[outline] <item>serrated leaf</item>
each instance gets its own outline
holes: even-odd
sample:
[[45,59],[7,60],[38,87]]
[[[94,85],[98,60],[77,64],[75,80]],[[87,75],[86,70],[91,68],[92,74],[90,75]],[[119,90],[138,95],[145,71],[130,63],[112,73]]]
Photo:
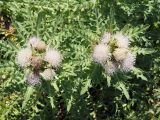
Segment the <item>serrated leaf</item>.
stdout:
[[73,99],[72,95],[69,101],[68,100],[67,108],[67,112],[69,112],[71,108]]
[[45,16],[48,15],[52,16],[52,15],[51,11],[44,10],[44,11],[39,12],[38,15],[36,23],[36,25],[37,31],[40,25],[40,23],[41,25],[44,18],[45,20]]
[[138,78],[141,78],[141,80],[148,81],[148,80],[142,73],[141,75],[137,75]]
[[59,89],[56,82],[55,82],[51,83],[51,84],[58,93]]
[[91,80],[89,79],[85,82],[85,86],[83,87],[82,88],[80,93],[81,95],[85,94],[88,90],[89,86],[90,88]]
[[119,85],[123,93],[128,100],[130,99],[130,97],[128,92],[126,88],[124,83],[120,82],[119,81]]
[[107,84],[109,88],[111,84],[111,77],[107,75]]
[[53,97],[51,96],[49,96],[50,102],[52,108],[55,108],[54,101]]
[[143,71],[139,68],[134,67],[133,70],[133,71],[137,78],[141,78],[141,80],[143,80],[147,81],[148,80],[147,77],[146,78],[143,74]]
[[28,86],[25,94],[23,103],[22,104],[22,110],[26,105],[27,103],[30,98],[31,95],[33,94],[34,90],[33,86]]

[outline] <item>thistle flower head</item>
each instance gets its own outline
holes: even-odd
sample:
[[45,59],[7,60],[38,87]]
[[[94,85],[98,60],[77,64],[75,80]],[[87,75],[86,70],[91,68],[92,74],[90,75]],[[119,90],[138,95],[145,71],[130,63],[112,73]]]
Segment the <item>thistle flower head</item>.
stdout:
[[31,37],[28,42],[29,45],[34,48],[38,50],[44,50],[46,47],[45,43],[38,38],[36,37]]
[[125,59],[127,55],[128,51],[126,48],[116,48],[114,52],[113,51],[113,55],[116,61],[121,61]]
[[111,33],[107,32],[102,36],[101,43],[103,44],[107,44],[111,38]]
[[134,66],[135,62],[135,56],[133,54],[129,53],[128,53],[126,57],[122,62],[122,70],[127,72],[131,70]]
[[31,60],[31,64],[35,69],[39,69],[42,63],[42,58],[39,56],[32,56]]
[[108,59],[110,54],[108,49],[106,45],[102,44],[98,44],[100,45],[96,45],[93,52],[93,57],[94,61],[101,64],[105,63],[107,59]]
[[26,76],[26,80],[29,85],[34,85],[32,86],[39,84],[40,84],[40,79],[38,74],[34,73],[30,73]]
[[55,69],[45,69],[44,72],[41,73],[41,75],[45,80],[49,80],[53,79],[53,78],[56,74],[54,70]]
[[116,38],[117,43],[117,47],[122,48],[128,48],[129,46],[129,41],[128,37],[124,35],[120,32],[117,32],[114,36],[115,40]]
[[123,32],[118,32],[112,36],[111,33],[105,33],[102,37],[101,42],[100,44],[95,46],[93,53],[93,57],[94,61],[101,64],[104,68],[107,74],[112,75],[120,69],[124,71],[128,71],[133,68],[134,63],[135,61],[135,57],[130,53],[129,52],[129,38],[126,36],[121,33]]
[[39,41],[39,42],[36,47],[36,49],[41,50],[45,50],[46,48],[46,46],[44,42],[43,41]]
[[117,68],[116,64],[110,61],[108,61],[104,66],[105,70],[109,75],[113,75],[117,70]]
[[52,66],[56,68],[57,66],[58,68],[62,60],[62,57],[59,51],[58,51],[55,49],[51,48],[47,50],[45,56],[44,55],[44,60],[51,64]]
[[20,50],[17,55],[17,63],[22,67],[28,67],[26,66],[30,65],[30,61],[32,54],[32,52],[30,48],[24,48]]
[[40,38],[38,38],[34,36],[35,37],[31,37],[28,42],[28,44],[32,46],[32,47],[36,47],[39,41],[41,41]]

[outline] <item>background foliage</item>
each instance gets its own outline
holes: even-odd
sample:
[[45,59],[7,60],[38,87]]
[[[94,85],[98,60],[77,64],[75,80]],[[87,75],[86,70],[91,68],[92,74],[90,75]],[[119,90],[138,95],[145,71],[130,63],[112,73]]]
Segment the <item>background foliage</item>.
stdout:
[[[159,118],[160,120],[160,87],[160,16],[160,0],[58,0],[50,0],[46,1],[38,0],[1,0],[0,3],[1,16],[10,18],[11,26],[15,29],[14,33],[1,28],[0,33],[0,111],[0,115],[1,119],[17,120],[22,119],[46,120],[51,119],[71,119],[79,120],[96,119],[94,120],[121,119],[140,119],[144,120],[151,119],[155,120]],[[36,35],[42,38],[42,40],[60,50],[63,55],[63,63],[55,79],[50,82],[34,88],[27,85],[24,78],[25,75],[23,70],[17,66],[15,59],[17,51],[22,47],[24,47],[28,37]],[[124,31],[130,37],[131,41],[132,50],[137,56],[135,68],[131,72],[124,74],[119,73],[111,77],[105,74],[103,69],[92,60],[92,53],[94,45],[99,42],[100,38],[107,31],[111,32]]]

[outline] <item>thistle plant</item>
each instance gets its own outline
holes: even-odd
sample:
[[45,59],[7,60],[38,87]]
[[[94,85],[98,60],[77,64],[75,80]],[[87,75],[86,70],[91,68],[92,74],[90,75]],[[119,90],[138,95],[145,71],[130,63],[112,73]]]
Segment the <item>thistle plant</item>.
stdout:
[[41,38],[36,37],[32,37],[28,40],[27,45],[27,47],[22,49],[18,51],[17,58],[17,62],[20,67],[29,71],[26,76],[26,81],[29,85],[33,85],[33,86],[41,83],[41,78],[43,78],[45,80],[52,80],[53,78],[56,74],[56,70],[60,65],[60,64],[62,61],[62,56],[59,51],[54,48],[51,48],[47,46],[44,42],[39,39]]
[[[0,73],[0,120],[16,120],[25,119],[36,120],[34,119],[53,120],[63,119],[76,120],[111,120],[115,119],[119,120],[124,119],[136,120],[160,119],[160,88],[160,34],[160,0],[72,0],[65,0],[61,1],[55,0],[29,0],[25,1],[11,0],[0,0],[0,9],[6,13],[0,12],[0,24],[3,25],[0,31]],[[50,56],[56,49],[51,47],[60,48],[64,55],[63,66],[59,64],[55,64],[59,57],[55,60],[55,55]],[[10,28],[14,28],[15,32],[8,34],[8,30],[2,28],[7,22],[4,18],[9,17]],[[94,52],[91,48],[93,43],[98,40],[98,35],[106,30],[112,33],[102,35],[101,39],[95,47]],[[26,42],[25,36],[29,37],[33,33],[39,35],[42,40],[36,37],[32,37]],[[134,64],[135,57],[131,51],[136,55],[136,65],[132,71],[127,74],[123,74],[123,72],[130,71]],[[92,62],[92,58],[88,57],[93,53],[96,64],[95,70]],[[59,75],[57,71],[60,67],[62,70]],[[108,74],[101,73],[102,68]],[[123,33],[120,32],[116,33],[116,31],[123,31]],[[15,36],[15,40],[11,39]],[[25,78],[27,80],[21,81]]]
[[135,57],[131,52],[130,47],[129,49],[129,44],[130,44],[128,36],[125,36],[122,32],[118,32],[114,34],[108,33],[107,31],[102,37],[101,42],[97,45],[95,47],[93,53],[93,57],[94,61],[102,65],[106,72],[107,73],[110,75],[112,75],[119,70],[120,71],[127,72],[131,70],[134,66],[135,62]]

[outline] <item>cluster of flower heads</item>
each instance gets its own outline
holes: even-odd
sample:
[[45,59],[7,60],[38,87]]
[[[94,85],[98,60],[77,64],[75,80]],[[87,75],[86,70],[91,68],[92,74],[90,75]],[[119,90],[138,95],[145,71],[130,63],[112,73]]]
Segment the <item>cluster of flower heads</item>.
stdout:
[[112,74],[118,71],[118,70],[126,72],[130,71],[134,66],[135,62],[135,57],[131,52],[129,49],[129,38],[121,33],[122,32],[118,32],[114,34],[112,34],[107,32],[107,33],[104,34],[101,40],[100,44],[96,45],[93,52],[93,57],[94,61],[102,65],[107,73],[110,75],[114,75]]
[[45,43],[38,38],[36,37],[32,37],[28,40],[27,45],[27,47],[20,50],[17,55],[17,63],[23,68],[29,69],[30,73],[29,72],[26,76],[26,80],[28,84],[32,85],[36,85],[41,83],[41,77],[45,80],[52,80],[53,78],[56,74],[56,69],[59,67],[62,60],[62,57],[59,51],[55,50],[57,49],[47,47]]

